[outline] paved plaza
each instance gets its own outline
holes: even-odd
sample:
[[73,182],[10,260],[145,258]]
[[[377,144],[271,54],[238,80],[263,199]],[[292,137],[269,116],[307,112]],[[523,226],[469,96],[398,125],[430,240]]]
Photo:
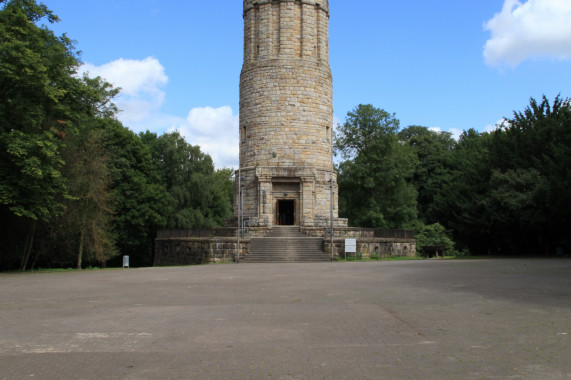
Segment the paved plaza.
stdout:
[[0,274],[0,380],[17,379],[571,379],[571,260],[525,260],[504,260],[415,261],[303,264],[231,264],[169,268],[126,269],[51,273]]

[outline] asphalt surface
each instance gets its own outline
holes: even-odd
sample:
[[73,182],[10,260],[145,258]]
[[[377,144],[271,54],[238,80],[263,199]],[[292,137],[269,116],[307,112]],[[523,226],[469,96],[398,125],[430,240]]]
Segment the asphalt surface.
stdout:
[[171,268],[157,268],[51,273],[0,274],[0,379],[436,379],[571,379],[571,260],[521,260],[440,261],[436,260],[391,262],[300,264],[232,264]]

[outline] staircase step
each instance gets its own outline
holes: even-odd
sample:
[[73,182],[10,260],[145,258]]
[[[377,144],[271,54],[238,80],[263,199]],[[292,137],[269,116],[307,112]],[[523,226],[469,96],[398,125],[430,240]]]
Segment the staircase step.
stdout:
[[250,254],[242,259],[248,263],[277,263],[300,262],[327,262],[330,258],[323,250],[323,239],[307,237],[301,233],[299,227],[295,226],[274,226],[268,237],[251,239],[250,250]]

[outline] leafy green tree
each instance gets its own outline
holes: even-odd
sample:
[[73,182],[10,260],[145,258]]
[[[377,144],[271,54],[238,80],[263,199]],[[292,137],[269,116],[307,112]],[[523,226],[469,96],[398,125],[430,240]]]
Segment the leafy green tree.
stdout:
[[548,182],[535,168],[510,170],[503,172],[497,169],[493,170],[490,181],[490,188],[488,210],[490,217],[493,231],[500,232],[495,234],[496,251],[510,253],[515,252],[524,253],[528,250],[536,251],[543,248],[543,242],[546,232],[544,228],[548,223],[547,204]]
[[418,210],[419,218],[425,223],[433,223],[437,222],[437,217],[434,212],[433,207],[434,198],[448,178],[450,167],[451,156],[456,146],[456,142],[449,132],[437,132],[421,126],[409,126],[398,133],[399,140],[406,142],[414,151],[418,159],[415,169],[413,183],[418,192]]
[[494,132],[491,153],[492,160],[496,170],[493,177],[495,190],[490,194],[495,208],[493,213],[499,216],[507,231],[505,235],[512,242],[506,249],[513,251],[518,250],[530,250],[547,253],[554,252],[558,246],[565,246],[569,249],[571,206],[571,122],[571,111],[570,100],[557,96],[552,103],[545,96],[539,101],[530,98],[530,105],[522,112],[514,112],[513,118],[507,119],[502,128]]
[[541,101],[530,99],[530,105],[522,112],[514,112],[513,118],[505,120],[503,126],[494,132],[480,134],[472,130],[465,132],[450,157],[450,171],[444,178],[442,188],[435,194],[432,208],[437,220],[454,231],[456,241],[475,253],[506,254],[553,254],[559,246],[569,250],[571,197],[571,109],[569,100],[558,97],[552,103],[544,97]]
[[397,134],[399,123],[395,116],[369,105],[360,105],[349,113],[344,124],[338,127],[335,145],[337,152],[347,159],[339,165],[338,171],[339,191],[339,204],[341,216],[349,218],[351,224],[364,227],[389,228],[409,228],[416,219],[416,191],[412,183],[416,158],[411,148],[399,142]]
[[99,127],[102,131],[106,149],[109,156],[110,178],[110,186],[112,194],[114,214],[111,223],[112,229],[115,233],[116,245],[122,255],[129,255],[131,266],[149,266],[153,264],[153,255],[154,241],[157,229],[167,226],[167,218],[172,209],[172,204],[167,192],[166,187],[162,184],[161,179],[154,166],[150,150],[136,134],[124,127],[117,120],[109,119],[101,119]]
[[473,253],[484,254],[493,252],[494,243],[492,237],[493,229],[488,200],[490,188],[490,181],[492,170],[490,156],[490,145],[491,137],[488,133],[481,134],[471,128],[462,134],[450,162],[450,170],[434,197],[432,208],[436,219],[446,227],[454,231],[454,240],[458,242],[462,248],[469,248]]
[[235,171],[230,168],[223,168],[221,169],[217,169],[215,173],[215,177],[216,184],[213,186],[217,189],[221,190],[220,198],[226,202],[226,207],[224,207],[224,216],[229,218],[232,217],[234,190],[234,185]]
[[172,206],[171,212],[167,216],[167,227],[172,228],[197,228],[222,226],[225,218],[231,216],[231,199],[228,190],[229,185],[226,178],[227,172],[222,172],[219,176],[215,171],[211,157],[201,152],[200,147],[189,145],[178,132],[166,133],[159,137],[153,133],[148,132],[141,134],[141,138],[151,151],[156,171],[164,184]]
[[109,158],[105,149],[102,133],[96,130],[88,130],[80,135],[69,150],[66,160],[70,185],[70,193],[74,198],[68,201],[65,213],[65,218],[74,224],[65,233],[77,230],[79,237],[77,244],[77,268],[81,270],[85,255],[84,250],[88,254],[87,258],[104,265],[108,259],[116,255],[114,237],[110,230],[110,222],[113,211],[113,202],[111,196],[109,167],[108,162]]
[[68,181],[63,174],[65,163],[62,157],[62,151],[66,142],[65,137],[77,133],[78,123],[88,117],[107,115],[115,111],[110,101],[118,91],[99,79],[79,78],[75,75],[80,63],[72,41],[64,35],[58,37],[46,27],[37,25],[42,19],[52,23],[59,20],[47,7],[32,0],[2,0],[0,12],[0,92],[0,192],[0,209],[2,219],[18,220],[18,225],[27,225],[28,233],[25,239],[20,269],[26,268],[32,251],[38,223],[47,223],[64,212],[66,200],[70,198]]
[[445,227],[439,223],[435,223],[430,225],[422,225],[418,232],[416,233],[417,249],[418,252],[422,252],[424,248],[431,247],[442,247],[441,254],[451,254],[454,250],[454,243]]
[[337,134],[335,137],[335,154],[340,154],[343,158],[348,159],[358,156],[364,150],[368,147],[370,143],[384,138],[388,136],[393,136],[399,131],[399,121],[394,113],[390,114],[384,110],[376,108],[369,104],[365,105],[359,104],[356,108],[348,113],[344,124],[338,128]]
[[43,5],[38,5],[33,1],[2,1],[3,7],[0,11],[0,33],[2,40],[0,47],[0,177],[0,203],[7,206],[14,214],[34,220],[48,220],[62,211],[61,195],[67,192],[61,169],[64,163],[60,155],[62,129],[69,115],[66,105],[66,86],[79,63],[70,40],[65,37],[58,37],[46,28],[38,27],[35,23],[46,17],[49,22],[57,22],[58,18]]

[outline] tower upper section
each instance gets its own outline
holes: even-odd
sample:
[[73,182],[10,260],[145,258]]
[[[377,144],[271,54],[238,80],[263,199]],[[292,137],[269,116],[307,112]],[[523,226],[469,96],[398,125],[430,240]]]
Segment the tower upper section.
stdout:
[[[245,13],[257,5],[268,3],[289,2],[295,2],[295,0],[243,0],[243,8]],[[316,6],[322,9],[329,14],[329,0],[298,0],[298,2]]]
[[329,20],[329,0],[244,0],[244,63],[275,58],[295,58],[307,60],[328,62],[329,58],[328,36]]

